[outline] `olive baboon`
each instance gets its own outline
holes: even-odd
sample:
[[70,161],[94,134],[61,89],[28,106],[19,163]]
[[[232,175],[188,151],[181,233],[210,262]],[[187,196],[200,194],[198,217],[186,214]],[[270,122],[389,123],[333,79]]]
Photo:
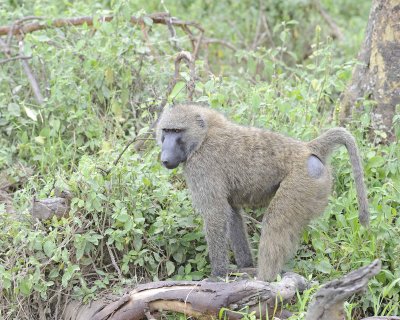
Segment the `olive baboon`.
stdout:
[[362,224],[367,225],[369,220],[368,204],[363,179],[363,171],[355,140],[351,134],[343,128],[332,128],[311,142],[303,142],[269,131],[251,127],[246,127],[230,122],[221,114],[204,106],[188,103],[166,108],[160,118],[157,128],[157,141],[162,146],[161,161],[166,168],[172,169],[183,163],[185,177],[190,190],[194,207],[203,216],[213,276],[225,276],[228,266],[228,244],[233,251],[238,268],[253,267],[253,261],[245,227],[241,212],[243,206],[259,207],[268,206],[267,212],[263,218],[258,258],[258,279],[263,280],[273,280],[280,271],[285,261],[293,254],[302,231],[311,219],[322,213],[328,202],[328,197],[331,191],[331,174],[327,163],[328,157],[336,145],[345,145],[349,153],[355,180],[359,209],[359,218]]

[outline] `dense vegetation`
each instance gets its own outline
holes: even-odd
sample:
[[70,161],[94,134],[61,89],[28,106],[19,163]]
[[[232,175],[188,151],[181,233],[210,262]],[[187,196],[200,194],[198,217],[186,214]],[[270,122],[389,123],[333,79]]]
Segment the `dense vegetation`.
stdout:
[[[260,10],[258,1],[154,1],[114,0],[92,1],[8,0],[0,6],[0,25],[7,25],[25,16],[34,15],[50,18],[113,14],[116,18],[109,23],[95,23],[96,31],[87,26],[50,29],[25,35],[23,54],[32,57],[29,61],[46,101],[40,106],[34,98],[19,60],[0,64],[0,319],[34,319],[41,309],[56,317],[62,310],[59,305],[71,297],[87,301],[111,288],[117,292],[124,286],[142,281],[171,278],[200,280],[208,275],[209,267],[201,219],[193,212],[180,169],[168,172],[158,161],[159,150],[150,139],[140,154],[130,147],[116,166],[111,165],[128,142],[148,131],[174,70],[174,57],[179,48],[192,50],[188,36],[176,27],[175,45],[166,26],[153,24],[152,19],[145,19],[147,32],[129,22],[129,16],[143,16],[147,13],[166,11],[183,20],[195,20],[205,28],[205,37],[227,41],[235,47],[231,48],[218,41],[200,48],[196,66],[198,76],[194,100],[206,102],[225,113],[236,122],[271,129],[304,140],[313,139],[324,129],[337,125],[339,98],[349,80],[367,20],[370,1],[322,1],[343,32],[344,41],[331,40],[331,29],[316,8],[313,1],[303,0],[268,1],[264,11],[272,35],[254,47]],[[348,319],[369,315],[395,315],[400,313],[400,170],[398,161],[400,152],[397,142],[388,145],[380,144],[386,133],[371,128],[370,112],[373,102],[363,101],[364,111],[354,115],[348,126],[357,139],[364,162],[372,218],[370,228],[364,229],[358,223],[355,189],[346,149],[337,150],[332,159],[335,176],[334,192],[326,212],[305,231],[299,251],[286,267],[321,283],[344,274],[380,257],[384,268],[370,283],[368,292],[345,305]],[[67,217],[38,222],[30,217],[29,210],[33,198],[41,199],[53,196],[59,190],[67,190],[73,194],[70,213]],[[248,211],[252,245],[256,255],[261,212]],[[303,293],[291,309],[296,312],[293,319],[302,319],[307,305],[317,286]],[[187,99],[183,81],[179,82],[169,97],[169,102]],[[188,73],[183,69],[182,78],[187,79]],[[109,174],[103,172],[112,167]]]

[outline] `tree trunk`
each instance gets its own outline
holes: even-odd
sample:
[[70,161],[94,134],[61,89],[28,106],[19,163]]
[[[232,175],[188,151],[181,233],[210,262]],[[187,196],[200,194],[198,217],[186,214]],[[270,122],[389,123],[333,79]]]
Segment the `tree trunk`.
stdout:
[[376,106],[372,114],[373,128],[383,130],[387,133],[389,141],[394,139],[393,124],[393,118],[395,114],[396,105],[400,104],[400,4],[400,0],[373,0],[372,6],[366,31],[364,42],[358,56],[360,64],[355,67],[350,84],[342,96],[340,118],[342,124],[349,117],[354,108],[358,106],[358,101],[364,98],[368,98],[376,102]]

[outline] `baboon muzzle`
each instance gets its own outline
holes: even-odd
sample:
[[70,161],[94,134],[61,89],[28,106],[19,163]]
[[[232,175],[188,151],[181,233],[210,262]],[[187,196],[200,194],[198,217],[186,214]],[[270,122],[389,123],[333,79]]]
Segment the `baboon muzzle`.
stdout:
[[186,160],[184,156],[184,153],[181,147],[177,142],[177,137],[171,136],[166,136],[162,144],[161,161],[163,165],[164,166],[168,169],[173,169],[179,166],[180,163]]

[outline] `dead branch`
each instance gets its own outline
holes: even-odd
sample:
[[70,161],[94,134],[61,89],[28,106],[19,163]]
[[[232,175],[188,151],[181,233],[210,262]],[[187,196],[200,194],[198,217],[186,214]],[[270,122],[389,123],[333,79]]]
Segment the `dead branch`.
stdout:
[[20,55],[12,57],[6,59],[2,59],[0,60],[0,64],[2,64],[17,60],[28,60],[32,58],[32,56],[27,56]]
[[228,48],[232,50],[233,51],[237,51],[238,49],[234,45],[227,41],[219,39],[211,38],[205,38],[203,41],[203,43],[208,45],[209,44],[219,44]]
[[299,275],[291,273],[284,276],[280,282],[272,283],[257,281],[244,280],[236,282],[212,282],[178,281],[156,282],[140,285],[134,290],[113,302],[98,301],[92,306],[83,305],[77,302],[68,305],[64,319],[75,320],[87,319],[98,320],[135,320],[152,318],[154,313],[162,311],[168,311],[184,313],[186,317],[217,318],[222,308],[226,308],[224,314],[231,319],[239,319],[243,315],[237,311],[244,309],[249,312],[256,311],[257,317],[276,316],[281,314],[281,308],[284,303],[295,297],[297,291],[303,291],[307,285],[306,280]]
[[267,21],[266,14],[265,1],[261,0],[259,2],[259,9],[258,18],[257,22],[256,29],[252,45],[250,46],[251,50],[254,50],[267,40],[270,44],[274,45],[274,44],[270,30]]
[[314,0],[314,4],[316,8],[322,17],[329,26],[331,29],[331,34],[333,38],[342,41],[344,40],[344,36],[340,29],[336,23],[333,19],[325,10],[322,6],[319,0]]
[[346,300],[354,294],[364,289],[367,285],[369,279],[377,274],[381,268],[381,262],[378,260],[374,260],[371,264],[354,271],[346,275],[340,279],[334,280],[322,286],[320,290],[316,293],[311,303],[307,313],[306,320],[340,320],[344,319],[344,309],[343,305]]
[[[166,91],[166,93],[160,104],[156,110],[157,114],[161,113],[161,112],[165,106],[172,91],[178,81],[180,77],[180,65],[183,59],[188,67],[190,71],[190,78],[187,84],[188,92],[188,100],[192,102],[195,88],[196,75],[195,70],[195,62],[194,58],[190,53],[186,51],[181,51],[175,59],[175,69],[174,74],[170,81]],[[116,166],[119,161],[130,145],[136,142],[135,147],[134,145],[135,150],[140,150],[144,143],[149,140],[153,130],[158,122],[154,120],[152,124],[151,124],[148,132],[143,135],[145,136],[138,138],[137,136],[129,141],[113,163],[112,167],[106,170],[99,168],[105,175],[109,174],[111,172],[112,168]]]
[[[9,26],[0,26],[0,36],[9,34],[16,35],[23,35],[40,30],[52,28],[58,28],[70,26],[80,26],[85,24],[89,26],[93,26],[93,17],[87,16],[82,17],[68,18],[63,18],[57,19],[47,22],[42,21],[24,24],[20,23]],[[205,30],[197,23],[192,21],[183,21],[175,18],[166,13],[155,13],[145,16],[152,19],[154,24],[172,25],[182,27],[192,26],[202,32]],[[144,17],[136,17],[132,16],[129,21],[133,24],[144,24]],[[101,17],[97,20],[100,22],[110,22],[114,17],[110,15]],[[37,19],[44,19],[41,17],[34,17]]]
[[182,49],[179,45],[176,36],[177,36],[176,31],[172,24],[171,23],[171,19],[168,19],[167,22],[167,27],[170,33],[170,39],[169,37],[170,42],[174,49],[178,51],[182,51]]
[[[189,101],[192,101],[195,87],[195,83],[196,79],[194,57],[190,53],[186,51],[181,51],[177,56],[175,60],[175,70],[174,75],[171,79],[169,84],[167,88],[165,96],[156,110],[157,114],[161,113],[161,112],[167,103],[169,97],[173,89],[178,81],[180,77],[180,65],[183,59],[189,68],[190,72],[190,78],[187,84],[188,92],[188,97]],[[143,145],[147,139],[144,139],[137,142],[134,146],[135,150],[140,150]],[[157,121],[154,121],[151,125],[149,129],[149,133],[146,133],[145,137],[149,137],[153,129],[155,128]]]
[[10,57],[11,51],[8,45],[4,40],[0,38],[0,42],[1,52],[5,54],[9,59]]
[[10,47],[13,35],[14,35],[14,30],[18,29],[17,28],[22,26],[25,22],[35,20],[43,20],[43,17],[33,16],[27,16],[17,20],[12,24],[10,29],[7,34],[7,46]]
[[[43,104],[44,100],[43,96],[41,93],[40,88],[36,79],[30,67],[28,62],[22,58],[21,63],[22,65],[31,87],[36,100],[39,105]],[[19,43],[19,48],[21,57],[24,53],[24,44],[22,40],[20,40]]]

